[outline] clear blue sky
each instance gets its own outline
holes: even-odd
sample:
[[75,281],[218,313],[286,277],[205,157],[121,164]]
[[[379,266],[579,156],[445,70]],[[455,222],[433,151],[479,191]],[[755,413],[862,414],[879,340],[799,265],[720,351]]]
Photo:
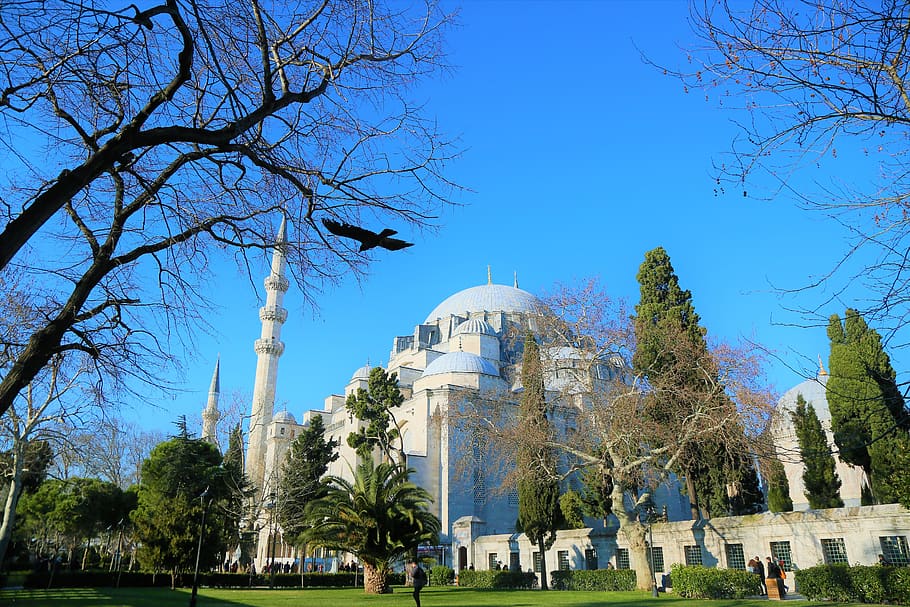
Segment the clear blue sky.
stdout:
[[[282,337],[287,347],[280,364],[277,408],[283,403],[298,417],[305,409],[320,408],[326,395],[340,392],[355,369],[366,363],[386,364],[394,336],[409,334],[440,301],[459,290],[486,282],[486,265],[492,266],[494,282],[510,284],[515,270],[522,288],[537,294],[555,285],[597,275],[612,295],[637,302],[636,273],[646,251],[660,245],[668,250],[683,287],[693,292],[695,306],[710,334],[725,339],[752,338],[781,357],[768,369],[775,387],[782,392],[816,371],[818,354],[827,361],[828,345],[824,328],[799,328],[805,321],[787,307],[811,306],[826,295],[815,291],[796,299],[781,297],[774,287],[801,287],[830,269],[846,249],[848,233],[822,216],[801,210],[785,195],[770,201],[744,197],[740,191],[716,195],[711,163],[720,161],[738,132],[732,120],[745,117],[722,109],[699,93],[685,94],[682,84],[641,61],[639,49],[661,64],[683,66],[686,48],[694,45],[683,1],[603,2],[465,2],[449,41],[452,75],[427,83],[417,93],[446,134],[459,137],[464,156],[450,166],[449,177],[471,191],[458,196],[463,206],[444,212],[438,233],[404,233],[417,245],[402,252],[380,252],[362,284],[351,281],[320,296],[318,311],[307,309],[293,286],[285,302],[290,313]],[[169,423],[182,414],[198,425],[216,355],[221,354],[223,403],[235,391],[251,396],[256,362],[252,344],[261,331],[257,311],[262,298],[232,266],[216,278],[226,296],[212,323],[221,334],[198,336],[196,356],[186,361],[185,392],[159,403],[160,409],[143,417],[143,424],[170,431]],[[264,259],[255,283],[259,288],[267,270]],[[847,301],[822,311],[842,313]],[[821,177],[802,174],[807,183]]]

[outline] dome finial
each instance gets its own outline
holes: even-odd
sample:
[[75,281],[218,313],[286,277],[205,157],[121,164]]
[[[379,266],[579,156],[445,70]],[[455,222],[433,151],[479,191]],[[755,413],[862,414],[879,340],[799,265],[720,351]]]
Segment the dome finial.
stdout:
[[517,271],[515,271],[513,273],[514,279],[514,283],[513,285],[515,289],[519,288],[519,285],[517,277]]
[[819,367],[819,371],[818,375],[820,376],[824,376],[828,375],[828,374],[823,365],[822,359],[819,353],[818,357]]
[[492,284],[491,269],[491,267],[488,263],[487,270],[487,280],[488,280],[487,284],[490,285]]

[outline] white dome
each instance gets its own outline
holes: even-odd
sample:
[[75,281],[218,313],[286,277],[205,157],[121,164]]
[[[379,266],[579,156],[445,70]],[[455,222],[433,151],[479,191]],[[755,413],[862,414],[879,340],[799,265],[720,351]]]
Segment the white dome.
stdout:
[[[795,411],[798,394],[802,395],[807,404],[812,404],[820,421],[825,422],[830,422],[830,413],[826,397],[826,385],[829,377],[826,373],[815,378],[806,380],[784,393],[778,402],[778,410]],[[789,422],[789,414],[784,416]]]
[[504,285],[487,284],[466,289],[454,294],[443,301],[427,316],[425,323],[431,323],[437,319],[446,318],[452,315],[466,315],[472,312],[535,312],[540,305],[540,301],[533,295],[521,289]]
[[467,352],[460,351],[444,354],[429,364],[420,377],[427,377],[433,375],[451,372],[472,373],[476,373],[495,376],[499,376],[498,372],[493,364],[477,355]]
[[481,319],[470,319],[459,324],[453,332],[453,335],[466,334],[474,334],[495,335],[496,333],[495,329],[487,322]]
[[295,417],[291,413],[286,410],[278,412],[274,415],[272,419],[273,423],[286,423],[295,424],[297,423]]

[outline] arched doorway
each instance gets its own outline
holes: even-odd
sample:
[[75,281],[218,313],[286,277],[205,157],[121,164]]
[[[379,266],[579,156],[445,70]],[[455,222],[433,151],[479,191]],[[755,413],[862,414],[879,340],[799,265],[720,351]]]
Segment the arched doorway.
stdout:
[[467,548],[464,546],[460,546],[458,549],[458,569],[459,571],[467,569]]

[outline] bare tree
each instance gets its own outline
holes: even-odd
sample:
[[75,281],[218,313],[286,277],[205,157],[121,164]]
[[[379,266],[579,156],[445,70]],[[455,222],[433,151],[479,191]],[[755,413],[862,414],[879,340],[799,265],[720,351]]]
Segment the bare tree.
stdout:
[[[557,430],[547,435],[528,431],[516,422],[514,402],[500,399],[464,399],[456,423],[466,425],[464,435],[483,435],[503,463],[516,460],[518,450],[544,446],[563,454],[563,467],[550,473],[562,479],[584,469],[595,469],[604,482],[612,507],[631,552],[641,588],[651,588],[645,540],[646,527],[641,518],[645,495],[672,479],[672,472],[695,445],[720,442],[728,451],[730,462],[766,454],[765,431],[773,404],[773,396],[762,384],[761,360],[754,348],[717,345],[708,350],[694,346],[688,339],[666,340],[665,371],[649,382],[632,373],[631,356],[635,347],[633,329],[625,305],[610,301],[593,281],[579,289],[563,288],[547,301],[550,312],[537,319],[547,390],[554,392],[553,425]],[[691,377],[694,372],[700,374],[709,388],[686,389],[679,376]]]
[[[758,0],[746,4],[715,0],[698,0],[693,6],[691,22],[702,43],[688,50],[689,67],[671,71],[683,80],[687,92],[700,91],[725,110],[741,109],[737,123],[744,135],[735,141],[730,156],[717,165],[718,189],[731,188],[753,196],[759,181],[775,184],[772,194],[787,193],[805,206],[831,215],[853,235],[853,244],[834,269],[806,288],[827,284],[823,302],[809,313],[838,298],[849,283],[864,284],[874,293],[863,313],[890,320],[895,331],[910,313],[908,270],[910,171],[906,147],[910,124],[910,46],[910,8],[902,1],[837,0],[816,3],[810,0]],[[813,319],[824,322],[824,313]]]
[[165,0],[141,10],[131,3],[118,8],[93,0],[12,0],[4,3],[0,31],[0,114],[5,175],[0,202],[7,223],[0,234],[0,270],[7,275],[27,276],[36,286],[30,300],[44,319],[32,331],[7,344],[0,390],[1,415],[37,373],[61,352],[80,353],[95,366],[98,391],[137,378],[164,385],[162,366],[177,364],[185,326],[205,325],[203,286],[217,257],[233,255],[244,268],[247,251],[273,247],[280,217],[288,220],[288,256],[299,281],[334,279],[349,270],[359,271],[368,259],[351,244],[323,232],[317,219],[328,217],[352,223],[402,222],[414,226],[427,225],[452,191],[441,170],[453,151],[412,99],[412,84],[440,69],[442,33],[449,20],[431,1],[420,7],[364,0],[288,2]]

